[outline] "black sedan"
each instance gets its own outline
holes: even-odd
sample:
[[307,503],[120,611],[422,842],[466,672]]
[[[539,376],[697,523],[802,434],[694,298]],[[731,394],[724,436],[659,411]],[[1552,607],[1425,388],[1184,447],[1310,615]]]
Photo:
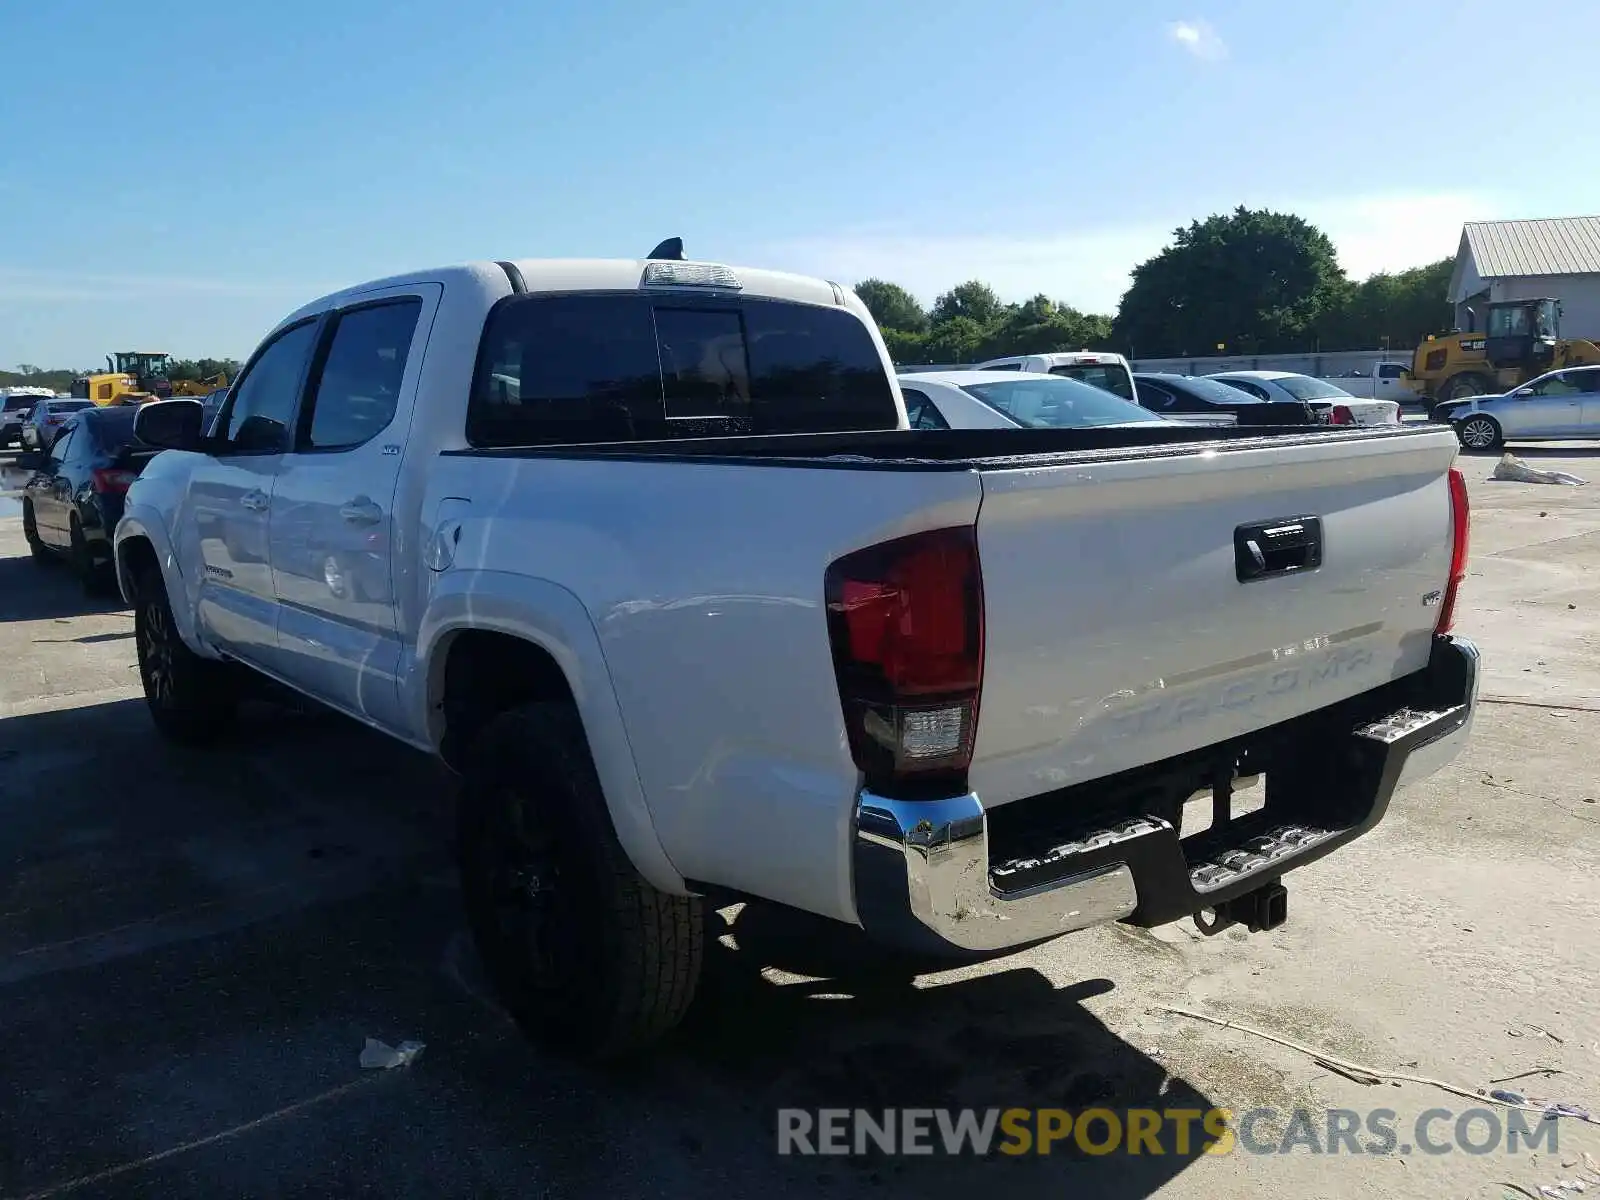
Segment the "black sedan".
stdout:
[[23,532],[34,560],[47,563],[63,557],[69,560],[90,593],[108,592],[115,588],[112,537],[123,512],[125,493],[157,450],[135,440],[133,429],[136,405],[85,409],[72,415],[61,427],[48,451],[31,455],[33,473],[22,490]]
[[1240,424],[1309,424],[1315,422],[1311,410],[1303,404],[1267,401],[1213,379],[1165,373],[1141,372],[1134,375],[1137,399],[1141,406],[1171,418],[1182,419],[1183,414],[1233,415]]

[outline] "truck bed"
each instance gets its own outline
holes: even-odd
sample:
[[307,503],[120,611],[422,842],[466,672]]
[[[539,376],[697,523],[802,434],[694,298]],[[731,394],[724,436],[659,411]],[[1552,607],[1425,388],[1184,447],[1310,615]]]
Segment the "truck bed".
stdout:
[[739,436],[442,451],[443,456],[497,459],[574,459],[760,463],[845,469],[942,471],[1058,465],[1093,459],[1174,456],[1209,450],[1224,452],[1269,444],[1281,447],[1437,436],[1437,430],[1424,426],[1367,427],[1287,426],[1282,425],[1190,426],[1174,422],[1169,426],[1123,426],[1094,429],[962,429]]

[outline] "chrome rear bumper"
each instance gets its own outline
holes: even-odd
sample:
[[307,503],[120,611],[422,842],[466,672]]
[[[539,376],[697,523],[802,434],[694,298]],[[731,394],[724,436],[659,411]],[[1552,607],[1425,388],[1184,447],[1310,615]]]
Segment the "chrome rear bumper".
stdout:
[[1107,827],[1074,834],[1067,842],[1040,846],[1037,854],[1020,862],[992,863],[988,817],[976,793],[931,800],[899,800],[862,790],[857,806],[853,865],[858,919],[869,934],[887,943],[924,952],[993,952],[1120,919],[1143,925],[1162,924],[1230,901],[1359,837],[1381,820],[1396,788],[1435,772],[1458,755],[1470,733],[1478,688],[1479,651],[1465,639],[1437,638],[1430,668],[1418,678],[1414,701],[1349,728],[1349,771],[1339,781],[1346,820],[1306,820],[1269,798],[1266,809],[1205,840],[1182,842],[1172,823],[1157,816],[1134,814]]

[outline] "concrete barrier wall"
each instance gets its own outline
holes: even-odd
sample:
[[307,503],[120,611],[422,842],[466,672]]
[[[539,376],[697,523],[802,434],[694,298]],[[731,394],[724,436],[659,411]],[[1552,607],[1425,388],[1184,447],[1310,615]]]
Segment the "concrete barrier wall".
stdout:
[[1193,357],[1131,360],[1135,371],[1203,375],[1236,370],[1280,370],[1333,379],[1353,371],[1369,376],[1374,365],[1380,362],[1396,362],[1410,365],[1413,352],[1409,349],[1385,351],[1367,350],[1278,355]]
[[[1160,372],[1193,375],[1203,375],[1236,370],[1281,370],[1332,379],[1357,371],[1368,378],[1374,365],[1380,362],[1412,363],[1413,352],[1409,349],[1389,350],[1374,349],[1303,354],[1166,358],[1142,358],[1130,360],[1133,370],[1140,372]],[[944,363],[940,364],[899,364],[896,369],[903,372],[967,369],[971,364]]]

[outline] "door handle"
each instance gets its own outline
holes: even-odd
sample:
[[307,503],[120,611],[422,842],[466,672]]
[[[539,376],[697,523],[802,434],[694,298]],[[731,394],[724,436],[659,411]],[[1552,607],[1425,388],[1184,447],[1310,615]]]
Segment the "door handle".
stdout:
[[382,512],[378,505],[366,497],[358,497],[343,504],[340,510],[341,517],[348,523],[362,525],[374,524],[381,520]]
[[1301,516],[1238,526],[1235,530],[1236,577],[1241,583],[1315,569],[1321,566],[1323,549],[1321,520],[1314,516]]
[[269,499],[265,493],[258,491],[253,491],[244,494],[240,499],[241,506],[251,511],[263,511],[268,507]]

